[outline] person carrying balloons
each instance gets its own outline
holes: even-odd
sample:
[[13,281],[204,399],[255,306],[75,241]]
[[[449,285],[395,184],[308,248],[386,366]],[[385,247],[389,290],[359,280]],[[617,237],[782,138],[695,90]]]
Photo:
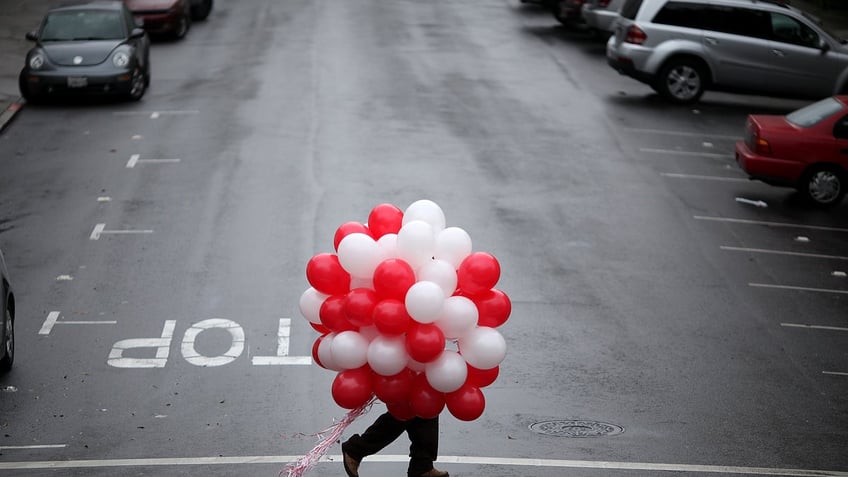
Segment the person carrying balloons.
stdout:
[[472,251],[470,235],[459,227],[445,227],[445,215],[436,203],[421,199],[403,211],[390,204],[380,204],[370,212],[367,224],[349,221],[337,229],[333,244],[337,253],[318,253],[307,263],[306,274],[310,287],[300,296],[300,312],[320,335],[312,346],[312,358],[319,367],[337,372],[330,393],[340,407],[351,410],[343,421],[332,427],[325,440],[287,469],[290,477],[302,476],[341,435],[347,425],[366,412],[377,398],[385,404],[388,410],[360,435],[356,433],[342,444],[344,470],[348,477],[358,477],[361,460],[378,452],[406,432],[411,442],[408,477],[448,477],[449,473],[433,468],[438,451],[440,413],[446,408],[454,418],[470,422],[481,416],[486,405],[482,389],[495,381],[506,352],[506,342],[497,329],[508,320],[512,304],[505,292],[494,288],[500,276],[500,265],[492,254]]

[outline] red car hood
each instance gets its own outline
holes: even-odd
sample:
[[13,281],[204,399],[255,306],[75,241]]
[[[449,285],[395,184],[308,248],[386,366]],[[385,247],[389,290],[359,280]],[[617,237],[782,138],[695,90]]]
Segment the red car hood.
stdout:
[[124,2],[128,7],[132,11],[167,10],[173,7],[179,0],[124,0]]

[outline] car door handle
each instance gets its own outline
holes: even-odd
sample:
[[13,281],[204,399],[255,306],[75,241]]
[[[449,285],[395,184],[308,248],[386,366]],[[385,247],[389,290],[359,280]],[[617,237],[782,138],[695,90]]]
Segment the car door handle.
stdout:
[[775,55],[780,57],[784,57],[785,55],[784,51],[776,49],[773,49],[772,52]]
[[716,38],[708,37],[704,37],[704,42],[709,44],[712,45],[716,45],[718,44],[718,40],[714,39]]

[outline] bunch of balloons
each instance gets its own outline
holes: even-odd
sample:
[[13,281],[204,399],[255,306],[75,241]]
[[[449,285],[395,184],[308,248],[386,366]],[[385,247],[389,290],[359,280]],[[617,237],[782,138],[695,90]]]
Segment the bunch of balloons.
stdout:
[[337,229],[334,238],[335,253],[320,253],[310,259],[305,270],[310,286],[302,295],[299,302],[301,313],[320,334],[312,348],[313,359],[320,367],[338,372],[332,384],[332,396],[339,407],[354,409],[366,403],[374,396],[384,402],[392,415],[400,420],[437,417],[446,407],[454,417],[467,421],[475,420],[484,412],[485,400],[481,389],[494,382],[506,353],[506,342],[496,328],[506,323],[511,311],[511,302],[504,292],[494,288],[500,277],[500,265],[493,255],[483,252],[473,252],[470,235],[459,227],[446,227],[445,215],[437,203],[420,199],[403,211],[391,204],[379,204],[371,210],[366,223],[346,222]]

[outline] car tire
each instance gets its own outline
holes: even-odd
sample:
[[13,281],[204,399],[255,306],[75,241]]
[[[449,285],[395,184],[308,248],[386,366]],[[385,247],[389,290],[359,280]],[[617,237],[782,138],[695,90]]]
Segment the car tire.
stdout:
[[561,24],[569,27],[572,23],[568,17],[567,13],[561,1],[555,1],[552,6],[552,12],[555,19]]
[[802,177],[799,186],[800,191],[808,202],[816,206],[823,208],[828,208],[838,205],[842,200],[848,190],[848,176],[845,171],[836,166],[823,164],[811,167]]
[[12,367],[14,360],[14,320],[9,309],[5,311],[9,326],[5,341],[2,345],[3,347],[3,356],[0,360],[0,371],[5,372],[9,371]]
[[203,0],[198,4],[191,8],[191,14],[192,20],[199,21],[205,21],[211,12],[213,5],[213,0]]
[[27,103],[34,104],[38,104],[41,100],[41,96],[33,92],[29,87],[25,79],[23,71],[19,74],[19,89],[22,96],[26,101]]
[[184,15],[181,16],[177,29],[172,33],[173,39],[178,40],[183,39],[187,34],[190,29],[191,25],[191,15],[189,11],[186,11]]
[[656,79],[655,89],[669,101],[679,104],[690,104],[698,101],[705,91],[707,80],[707,74],[703,65],[697,60],[685,58],[670,60],[660,71]]
[[139,101],[145,94],[147,87],[147,81],[140,68],[136,67],[133,72],[130,86],[130,90],[127,94],[127,98],[132,101]]

